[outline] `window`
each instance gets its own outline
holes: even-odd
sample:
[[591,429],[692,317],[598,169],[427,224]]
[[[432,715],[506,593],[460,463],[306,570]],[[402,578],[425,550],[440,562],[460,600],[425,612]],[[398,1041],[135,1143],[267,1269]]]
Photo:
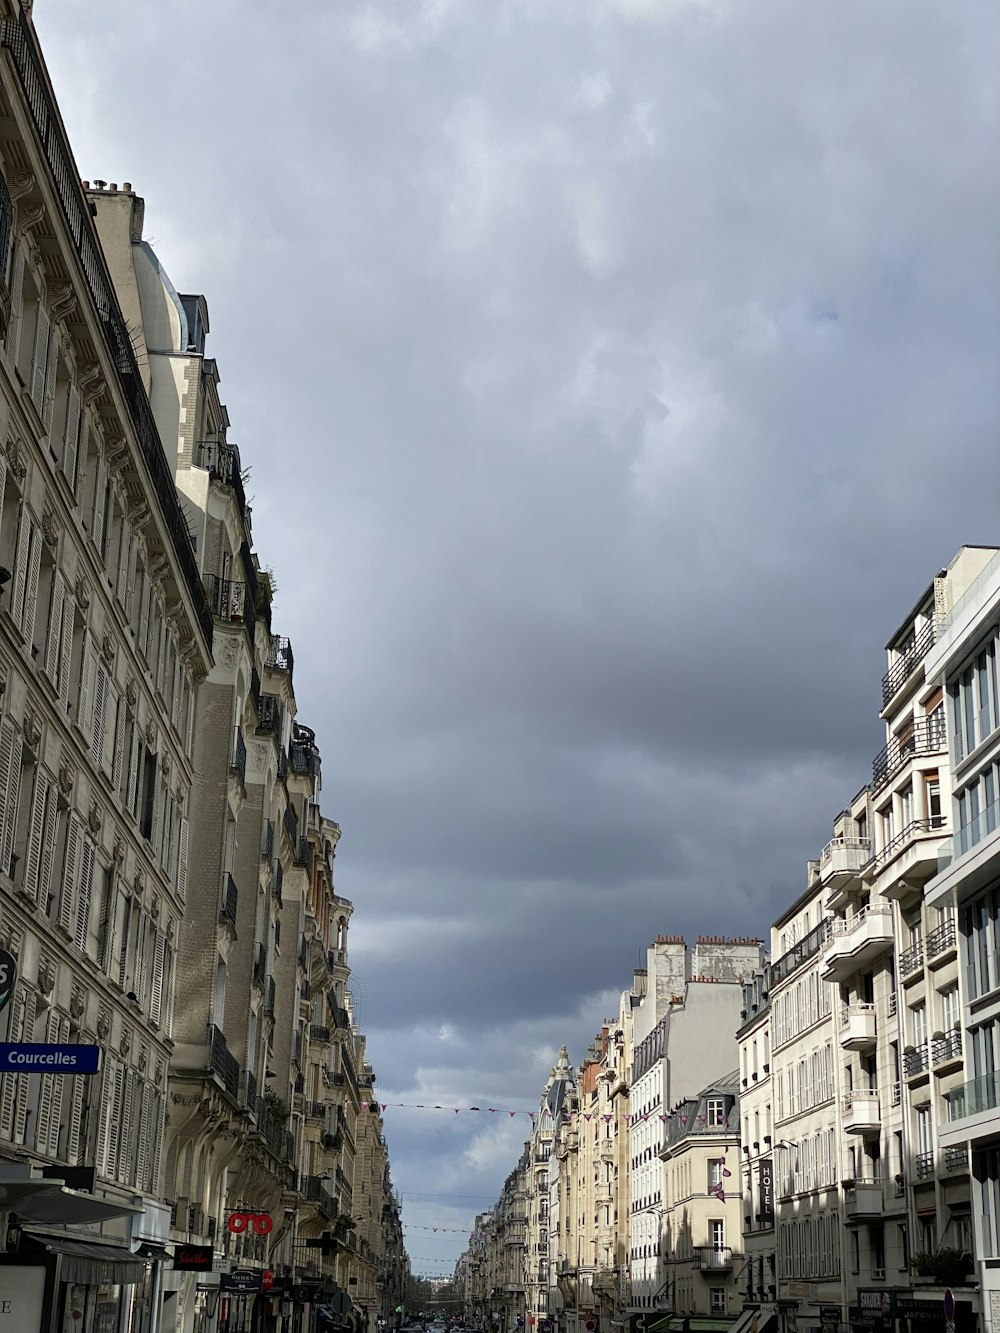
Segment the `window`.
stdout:
[[726,1125],[726,1120],[724,1100],[721,1098],[711,1097],[706,1100],[706,1120],[709,1125]]
[[711,1159],[708,1164],[708,1186],[709,1192],[723,1183],[723,1179],[724,1159]]
[[715,1286],[710,1288],[710,1311],[714,1314],[723,1314],[726,1310],[726,1293],[724,1287]]
[[711,1219],[708,1224],[709,1242],[713,1250],[717,1252],[723,1250],[725,1243],[725,1225],[723,1219]]
[[926,813],[931,829],[942,828],[944,822],[941,799],[941,789],[939,776],[935,775],[928,775],[925,781],[925,791]]

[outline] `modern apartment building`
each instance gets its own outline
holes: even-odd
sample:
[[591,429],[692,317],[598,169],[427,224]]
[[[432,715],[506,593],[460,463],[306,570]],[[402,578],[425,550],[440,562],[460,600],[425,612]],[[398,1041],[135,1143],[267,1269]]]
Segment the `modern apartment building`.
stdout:
[[663,1163],[667,1117],[670,1107],[694,1095],[737,1063],[736,1033],[742,1001],[742,979],[762,967],[765,954],[759,941],[700,935],[692,947],[679,936],[661,936],[648,948],[645,987],[633,1012],[630,1100],[629,1167],[631,1313],[645,1316],[667,1307],[667,1276],[662,1257]]
[[[21,1072],[0,1074],[1,1286],[19,1328],[39,1327],[43,1308],[61,1322],[72,1309],[115,1326],[145,1328],[156,1300],[170,1218],[159,1191],[174,1027],[174,979],[193,887],[188,835],[196,799],[195,689],[212,666],[213,621],[164,452],[32,27],[21,5],[0,3],[0,679],[0,944],[15,958],[19,980],[0,1018],[0,1038],[102,1049],[104,1066],[96,1076]],[[81,1234],[73,1225],[104,1223]]]
[[965,1272],[950,1272],[949,1281],[978,1284],[983,1328],[989,1333],[1000,1330],[1000,889],[1000,828],[998,794],[1000,755],[1000,687],[997,662],[1000,633],[1000,550],[964,547],[949,567],[952,594],[939,609],[935,640],[923,659],[926,676],[943,690],[947,709],[947,737],[952,775],[952,838],[942,846],[937,873],[926,887],[926,905],[952,923],[957,912],[958,1002],[932,1020],[941,1032],[931,1036],[931,1054],[943,1041],[961,1053],[962,1064],[930,1108],[935,1135],[928,1147],[933,1159],[933,1177],[944,1182],[959,1170],[969,1183],[968,1210],[939,1218],[938,1253],[950,1260],[964,1251],[974,1257]]

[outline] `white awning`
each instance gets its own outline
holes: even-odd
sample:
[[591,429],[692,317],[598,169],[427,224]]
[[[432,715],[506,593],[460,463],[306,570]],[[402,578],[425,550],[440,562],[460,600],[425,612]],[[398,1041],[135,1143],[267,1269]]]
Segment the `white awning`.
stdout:
[[21,1220],[49,1225],[98,1223],[113,1219],[143,1213],[142,1208],[101,1198],[66,1187],[60,1180],[40,1179],[0,1180],[0,1210],[14,1211]]

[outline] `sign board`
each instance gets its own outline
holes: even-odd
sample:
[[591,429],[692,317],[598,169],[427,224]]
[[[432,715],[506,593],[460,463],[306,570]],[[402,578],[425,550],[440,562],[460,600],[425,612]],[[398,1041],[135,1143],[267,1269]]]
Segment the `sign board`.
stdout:
[[21,1333],[27,1329],[41,1328],[46,1272],[44,1267],[5,1266],[2,1270],[3,1280],[0,1292],[0,1330],[4,1333]]
[[758,1186],[760,1209],[760,1222],[762,1227],[773,1226],[774,1221],[773,1200],[773,1174],[771,1158],[761,1158],[758,1164]]
[[11,953],[4,949],[0,948],[0,1010],[2,1010],[13,994],[17,976],[17,961]]
[[174,1250],[173,1271],[211,1272],[213,1268],[214,1252],[211,1246],[177,1244]]
[[101,1048],[95,1045],[72,1044],[62,1045],[27,1043],[0,1043],[0,1072],[32,1073],[55,1073],[73,1075],[91,1075],[99,1072],[101,1061]]
[[827,1304],[820,1305],[820,1321],[824,1324],[836,1324],[840,1322],[841,1318],[841,1308],[839,1305]]
[[953,1292],[950,1288],[946,1288],[944,1293],[943,1304],[944,1315],[947,1322],[953,1323],[955,1318],[955,1300]]
[[220,1278],[220,1290],[240,1294],[255,1294],[261,1291],[263,1277],[262,1270],[256,1269],[235,1269],[228,1273],[221,1273]]

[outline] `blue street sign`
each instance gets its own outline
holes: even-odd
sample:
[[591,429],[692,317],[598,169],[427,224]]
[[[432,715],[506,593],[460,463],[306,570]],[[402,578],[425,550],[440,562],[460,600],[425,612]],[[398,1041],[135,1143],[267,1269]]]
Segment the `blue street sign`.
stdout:
[[100,1070],[101,1048],[95,1045],[69,1044],[65,1045],[22,1043],[0,1043],[0,1072],[33,1073],[55,1073],[75,1075],[95,1074]]

